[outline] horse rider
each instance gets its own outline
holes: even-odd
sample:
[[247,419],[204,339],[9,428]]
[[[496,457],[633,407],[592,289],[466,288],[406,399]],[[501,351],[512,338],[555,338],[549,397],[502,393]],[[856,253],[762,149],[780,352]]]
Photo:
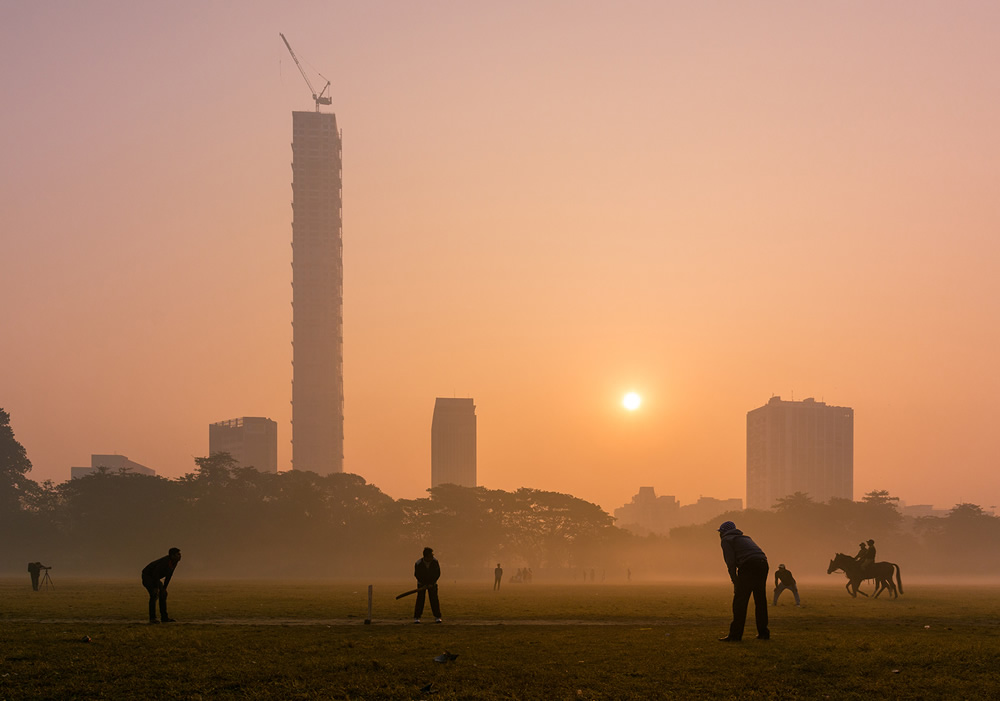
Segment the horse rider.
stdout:
[[855,561],[861,563],[865,559],[867,550],[867,543],[863,542],[859,544],[859,550],[857,554],[854,558]]
[[867,547],[864,558],[860,561],[862,566],[864,567],[866,571],[876,562],[876,551],[875,542],[872,538],[867,541]]

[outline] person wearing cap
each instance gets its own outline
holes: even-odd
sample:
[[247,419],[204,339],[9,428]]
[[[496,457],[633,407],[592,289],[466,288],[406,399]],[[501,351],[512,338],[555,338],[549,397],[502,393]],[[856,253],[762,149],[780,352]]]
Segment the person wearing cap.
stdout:
[[862,567],[866,572],[874,565],[876,557],[876,551],[875,542],[872,538],[867,541],[867,547],[862,558],[859,561]]
[[[167,614],[167,588],[177,565],[182,557],[179,548],[169,548],[168,555],[151,562],[142,570],[141,576],[142,584],[147,590],[149,594],[149,620],[150,624],[176,622]],[[160,621],[156,617],[156,605],[159,601]]]
[[779,564],[778,568],[775,572],[775,586],[773,598],[773,605],[777,605],[780,594],[786,589],[791,590],[794,596],[796,606],[800,606],[800,599],[794,578],[790,570],[786,569],[784,564]]
[[865,559],[867,552],[867,544],[863,542],[859,544],[859,550],[854,558],[856,562],[861,562]]
[[442,623],[437,587],[437,582],[441,575],[440,565],[433,554],[433,548],[425,547],[421,558],[416,561],[414,568],[414,574],[418,585],[414,613],[414,623],[420,624],[425,602],[425,595],[429,595],[431,609],[437,623]]
[[750,537],[743,534],[732,521],[726,521],[718,527],[724,559],[734,586],[732,609],[733,617],[728,634],[718,640],[725,642],[741,642],[744,630],[749,600],[753,595],[755,608],[755,621],[758,633],[757,639],[766,640],[770,638],[768,619],[766,586],[769,568],[765,554]]

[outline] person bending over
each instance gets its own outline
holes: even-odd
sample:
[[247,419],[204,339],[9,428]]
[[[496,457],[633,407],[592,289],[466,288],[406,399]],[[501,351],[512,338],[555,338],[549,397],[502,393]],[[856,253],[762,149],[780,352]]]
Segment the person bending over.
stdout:
[[[149,622],[154,624],[160,621],[166,623],[175,621],[167,614],[167,589],[175,569],[181,558],[181,551],[177,548],[170,548],[167,555],[151,562],[141,571],[142,584],[147,590],[149,594]],[[157,601],[159,602],[160,620],[156,619],[156,608]]]
[[768,616],[766,588],[768,569],[768,562],[763,551],[731,521],[726,521],[719,528],[722,551],[734,588],[732,607],[733,617],[728,635],[719,639],[724,642],[738,642],[742,640],[750,595],[754,597],[755,611],[755,621],[758,632],[757,639],[769,640]]

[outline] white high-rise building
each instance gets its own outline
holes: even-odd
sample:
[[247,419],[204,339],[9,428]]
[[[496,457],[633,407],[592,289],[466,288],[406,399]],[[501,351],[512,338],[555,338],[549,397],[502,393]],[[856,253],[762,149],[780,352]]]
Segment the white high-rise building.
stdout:
[[852,408],[831,406],[811,398],[798,402],[772,397],[767,404],[747,413],[746,482],[747,508],[770,509],[779,499],[801,491],[817,502],[825,502],[832,498],[853,499],[853,437],[854,415]]

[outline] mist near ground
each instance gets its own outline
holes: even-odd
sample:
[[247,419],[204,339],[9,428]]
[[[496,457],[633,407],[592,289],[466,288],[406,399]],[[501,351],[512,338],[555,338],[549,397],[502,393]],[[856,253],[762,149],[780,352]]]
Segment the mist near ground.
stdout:
[[103,471],[61,484],[37,483],[8,469],[0,494],[5,537],[0,545],[0,573],[24,572],[29,561],[51,566],[54,576],[137,577],[143,566],[177,546],[184,555],[178,571],[189,577],[385,580],[409,579],[425,545],[434,548],[446,581],[492,580],[493,567],[501,563],[507,583],[577,582],[582,585],[629,582],[714,580],[727,577],[716,530],[721,521],[731,520],[766,551],[772,571],[783,563],[800,580],[837,581],[826,572],[836,552],[854,556],[860,541],[875,540],[878,560],[898,563],[904,582],[912,576],[976,583],[1000,576],[1000,564],[994,556],[1000,546],[1000,520],[974,504],[958,504],[944,517],[904,518],[889,491],[872,492],[859,502],[839,498],[819,504],[804,494],[789,495],[768,511],[750,510],[723,513],[702,524],[674,528],[664,535],[637,535],[620,526],[600,506],[567,494],[526,488],[510,491],[444,485],[431,489],[427,498],[394,500],[357,474],[320,475],[303,471],[264,473],[238,466],[227,453],[196,459],[196,470],[178,479]]

